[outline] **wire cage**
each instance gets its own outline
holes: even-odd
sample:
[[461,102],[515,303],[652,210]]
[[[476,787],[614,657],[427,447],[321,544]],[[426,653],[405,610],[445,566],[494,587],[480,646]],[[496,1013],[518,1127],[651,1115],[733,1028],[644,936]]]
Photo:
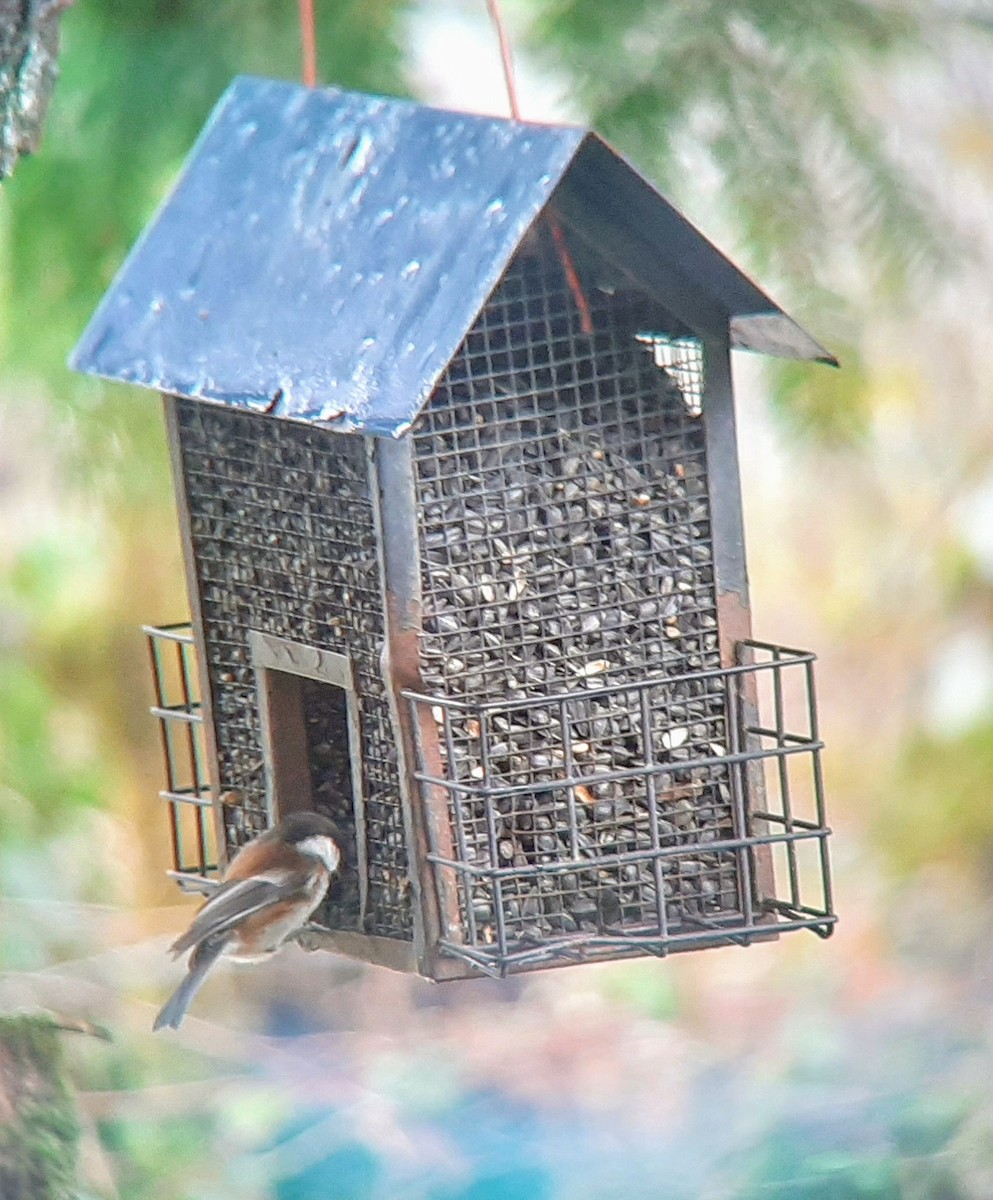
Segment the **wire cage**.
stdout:
[[[740,666],[507,702],[474,703],[406,692],[419,731],[416,777],[438,833],[429,853],[447,921],[443,949],[489,974],[632,953],[666,954],[679,949],[750,941],[805,927],[827,937],[834,925],[811,654],[749,641]],[[721,697],[726,715],[720,730],[686,728],[685,697],[692,692]],[[600,721],[624,741],[624,760],[598,761],[596,722]],[[770,849],[781,859],[777,889],[763,853]]]

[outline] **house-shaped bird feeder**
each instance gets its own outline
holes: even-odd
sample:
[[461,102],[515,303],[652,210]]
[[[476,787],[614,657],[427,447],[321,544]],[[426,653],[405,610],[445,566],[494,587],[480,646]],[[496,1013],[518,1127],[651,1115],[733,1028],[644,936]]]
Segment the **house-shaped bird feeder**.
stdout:
[[805,927],[826,935],[833,926],[810,654],[751,640],[729,350],[829,361],[831,357],[593,132],[434,110],[411,102],[239,78],[220,101],[171,194],[129,257],[73,354],[76,369],[163,393],[192,605],[190,625],[148,629],[169,778],[165,790],[178,879],[204,888],[235,849],[289,810],[314,807],[339,823],[348,863],[319,914],[328,948],[439,979],[753,941]]

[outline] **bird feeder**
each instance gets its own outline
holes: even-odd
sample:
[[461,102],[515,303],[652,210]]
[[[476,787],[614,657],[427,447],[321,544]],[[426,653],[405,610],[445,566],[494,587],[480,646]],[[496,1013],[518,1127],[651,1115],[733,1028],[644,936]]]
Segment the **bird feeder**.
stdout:
[[320,915],[328,948],[439,979],[761,940],[804,927],[826,935],[833,924],[810,654],[751,639],[729,353],[734,347],[803,360],[832,358],[593,132],[459,114],[396,100],[242,77],[222,97],[173,190],[118,274],[73,355],[76,369],[163,393],[190,593],[190,625],[149,629],[168,776],[165,791],[178,879],[204,888],[235,849],[290,809],[315,808],[340,825],[347,864]]

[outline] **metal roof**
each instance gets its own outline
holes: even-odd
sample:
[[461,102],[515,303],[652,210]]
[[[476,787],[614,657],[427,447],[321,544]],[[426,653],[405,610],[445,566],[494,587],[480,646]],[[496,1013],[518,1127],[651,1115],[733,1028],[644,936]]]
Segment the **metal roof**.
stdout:
[[129,255],[69,360],[76,370],[184,396],[379,434],[400,435],[410,426],[533,222],[551,198],[568,229],[598,248],[699,333],[730,337],[732,344],[788,357],[834,360],[601,140],[587,131],[436,110],[406,101],[241,77],[222,96],[170,195]]

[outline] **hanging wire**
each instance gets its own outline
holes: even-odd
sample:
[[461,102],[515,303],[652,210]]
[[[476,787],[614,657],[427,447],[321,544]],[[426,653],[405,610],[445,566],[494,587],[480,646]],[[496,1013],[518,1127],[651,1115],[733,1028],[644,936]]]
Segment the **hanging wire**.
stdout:
[[580,280],[566,242],[566,238],[556,215],[550,209],[547,214],[548,223],[559,254],[565,276],[580,317],[580,328],[584,335],[591,336],[594,332],[591,314]]
[[502,18],[498,0],[487,0],[487,8],[496,30],[500,52],[507,94],[512,117],[516,120],[521,120],[521,115],[516,87],[510,44]]
[[314,0],[299,0],[299,15],[301,35],[302,69],[302,81],[306,87],[316,87],[317,80],[316,65],[316,48]]
[[[589,306],[567,244],[565,236],[557,217],[550,209],[546,214],[551,233],[556,246],[568,285],[580,317],[580,326],[583,333],[589,337],[594,331]],[[486,0],[488,12],[496,29],[510,111],[514,120],[522,120],[515,79],[511,49],[500,9],[499,0]]]

